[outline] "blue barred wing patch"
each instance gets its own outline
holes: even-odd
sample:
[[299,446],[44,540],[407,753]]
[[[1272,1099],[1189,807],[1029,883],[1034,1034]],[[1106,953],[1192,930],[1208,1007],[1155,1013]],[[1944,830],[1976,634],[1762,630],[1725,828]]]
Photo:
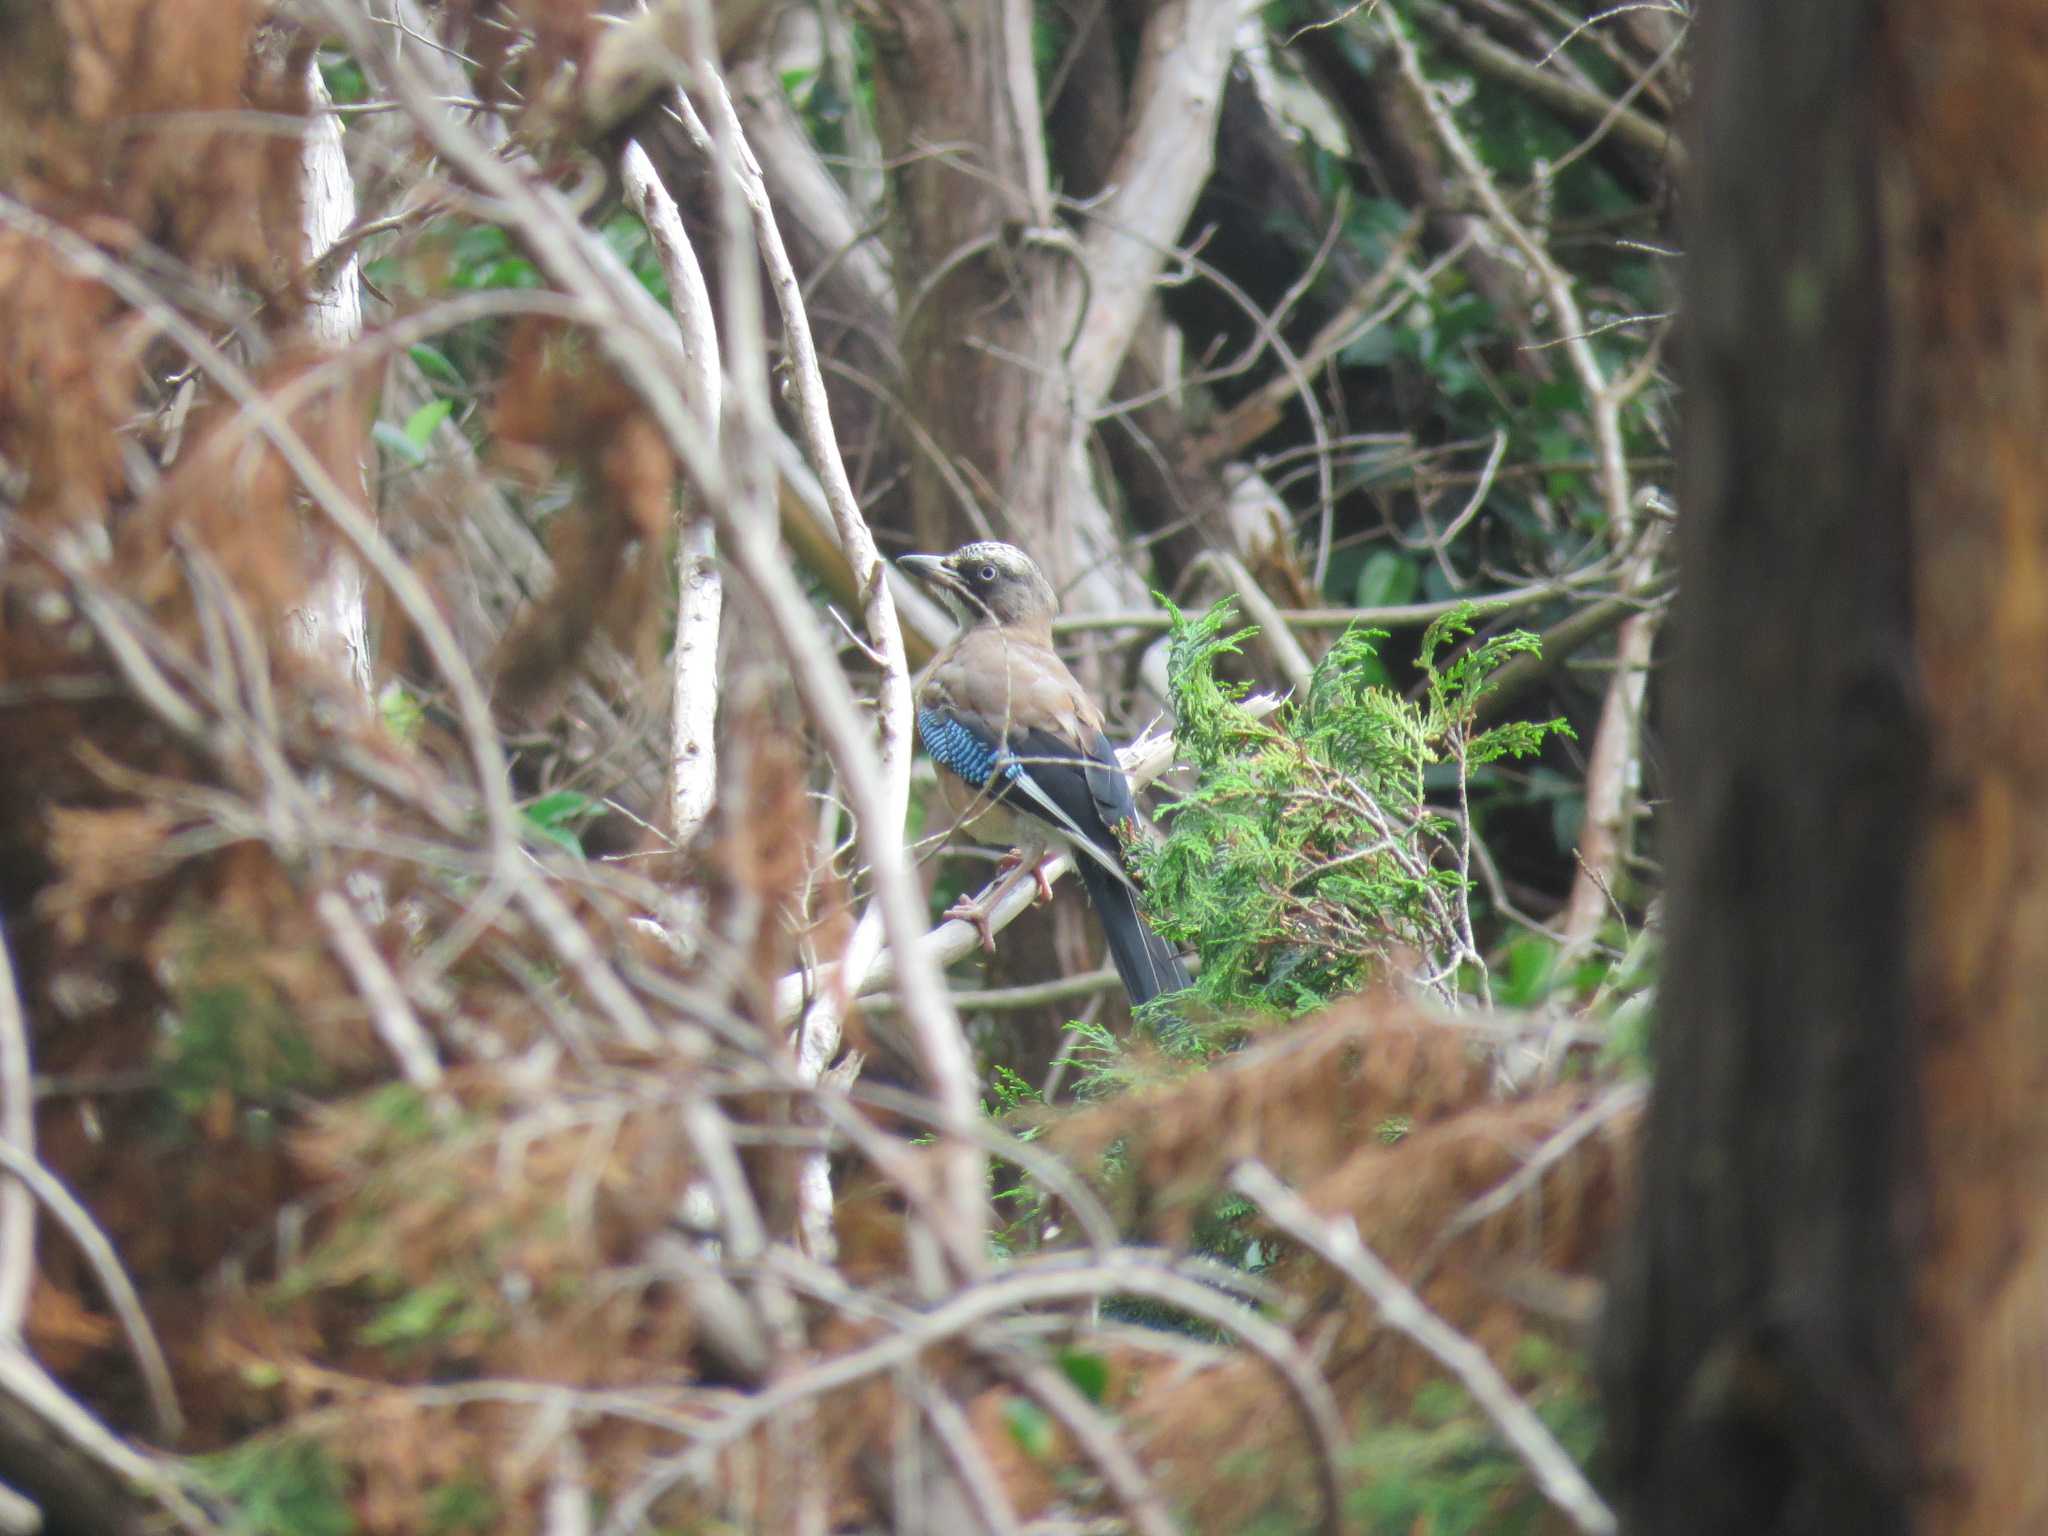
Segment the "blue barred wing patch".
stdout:
[[1017,777],[1021,767],[970,727],[951,715],[939,710],[926,708],[916,712],[920,738],[933,761],[977,788],[985,787],[999,771],[1005,782]]

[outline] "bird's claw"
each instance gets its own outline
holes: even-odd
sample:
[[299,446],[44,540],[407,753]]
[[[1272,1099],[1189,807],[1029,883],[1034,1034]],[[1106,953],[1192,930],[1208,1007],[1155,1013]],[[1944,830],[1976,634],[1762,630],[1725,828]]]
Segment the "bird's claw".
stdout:
[[[1047,871],[1055,855],[1047,854],[1035,862],[1031,871],[1036,887],[1033,905],[1046,905],[1055,898]],[[998,860],[998,876],[1012,875],[1021,867],[1025,859],[1024,851],[1012,849]],[[1005,883],[999,888],[1006,893],[1009,888],[1009,884]]]
[[1041,905],[1048,904],[1053,900],[1054,894],[1047,872],[1048,860],[1035,865],[1032,872],[1037,889],[1034,898],[1034,904]]
[[996,950],[991,922],[990,903],[970,898],[963,898],[947,909],[943,915],[946,919],[967,922],[976,930],[981,950],[992,955]]

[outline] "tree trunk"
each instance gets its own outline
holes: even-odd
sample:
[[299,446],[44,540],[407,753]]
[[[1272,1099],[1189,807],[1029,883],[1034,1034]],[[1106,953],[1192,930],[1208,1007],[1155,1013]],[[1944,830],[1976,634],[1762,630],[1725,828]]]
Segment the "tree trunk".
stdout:
[[1702,11],[1696,204],[1690,221],[1683,597],[1673,672],[1672,928],[1640,1223],[1620,1266],[1605,1351],[1618,1480],[1629,1529],[1644,1532],[2010,1533],[2048,1527],[2048,1038],[2038,1008],[2048,989],[2048,667],[2048,300],[2040,281],[2041,230],[2048,225],[2048,33],[1990,0],[1925,10],[1871,0],[1729,0]]

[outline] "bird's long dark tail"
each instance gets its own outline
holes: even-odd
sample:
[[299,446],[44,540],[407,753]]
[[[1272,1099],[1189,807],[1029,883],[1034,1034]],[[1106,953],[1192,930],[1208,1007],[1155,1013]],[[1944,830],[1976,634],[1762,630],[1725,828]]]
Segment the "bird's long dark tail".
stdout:
[[1105,932],[1110,956],[1134,1008],[1160,995],[1189,985],[1192,978],[1176,954],[1148,925],[1130,889],[1089,858],[1076,858],[1077,869]]

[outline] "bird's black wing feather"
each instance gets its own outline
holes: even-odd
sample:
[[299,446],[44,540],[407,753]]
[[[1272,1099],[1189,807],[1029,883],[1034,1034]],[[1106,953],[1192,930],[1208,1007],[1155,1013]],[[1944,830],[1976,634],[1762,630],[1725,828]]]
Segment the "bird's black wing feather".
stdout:
[[[1081,828],[1098,847],[1121,858],[1121,846],[1113,827],[1135,814],[1132,793],[1107,739],[1098,732],[1088,754],[1044,729],[1012,727],[1005,746],[1045,794]],[[1044,818],[1041,810],[1022,796],[1012,796],[1009,803],[1030,810]]]
[[[1085,754],[1047,730],[1013,727],[999,744],[1011,762],[1121,870],[1126,862],[1116,828],[1136,815],[1132,790],[1105,735],[1097,731]],[[1076,867],[1103,926],[1111,959],[1135,1006],[1190,985],[1191,977],[1176,953],[1150,928],[1137,904],[1133,888],[1092,859],[1076,857]],[[988,721],[975,713],[945,707],[934,711],[966,728],[979,741],[994,749],[996,732]],[[1060,826],[1035,799],[1012,788],[989,786],[997,798],[1054,826]]]

